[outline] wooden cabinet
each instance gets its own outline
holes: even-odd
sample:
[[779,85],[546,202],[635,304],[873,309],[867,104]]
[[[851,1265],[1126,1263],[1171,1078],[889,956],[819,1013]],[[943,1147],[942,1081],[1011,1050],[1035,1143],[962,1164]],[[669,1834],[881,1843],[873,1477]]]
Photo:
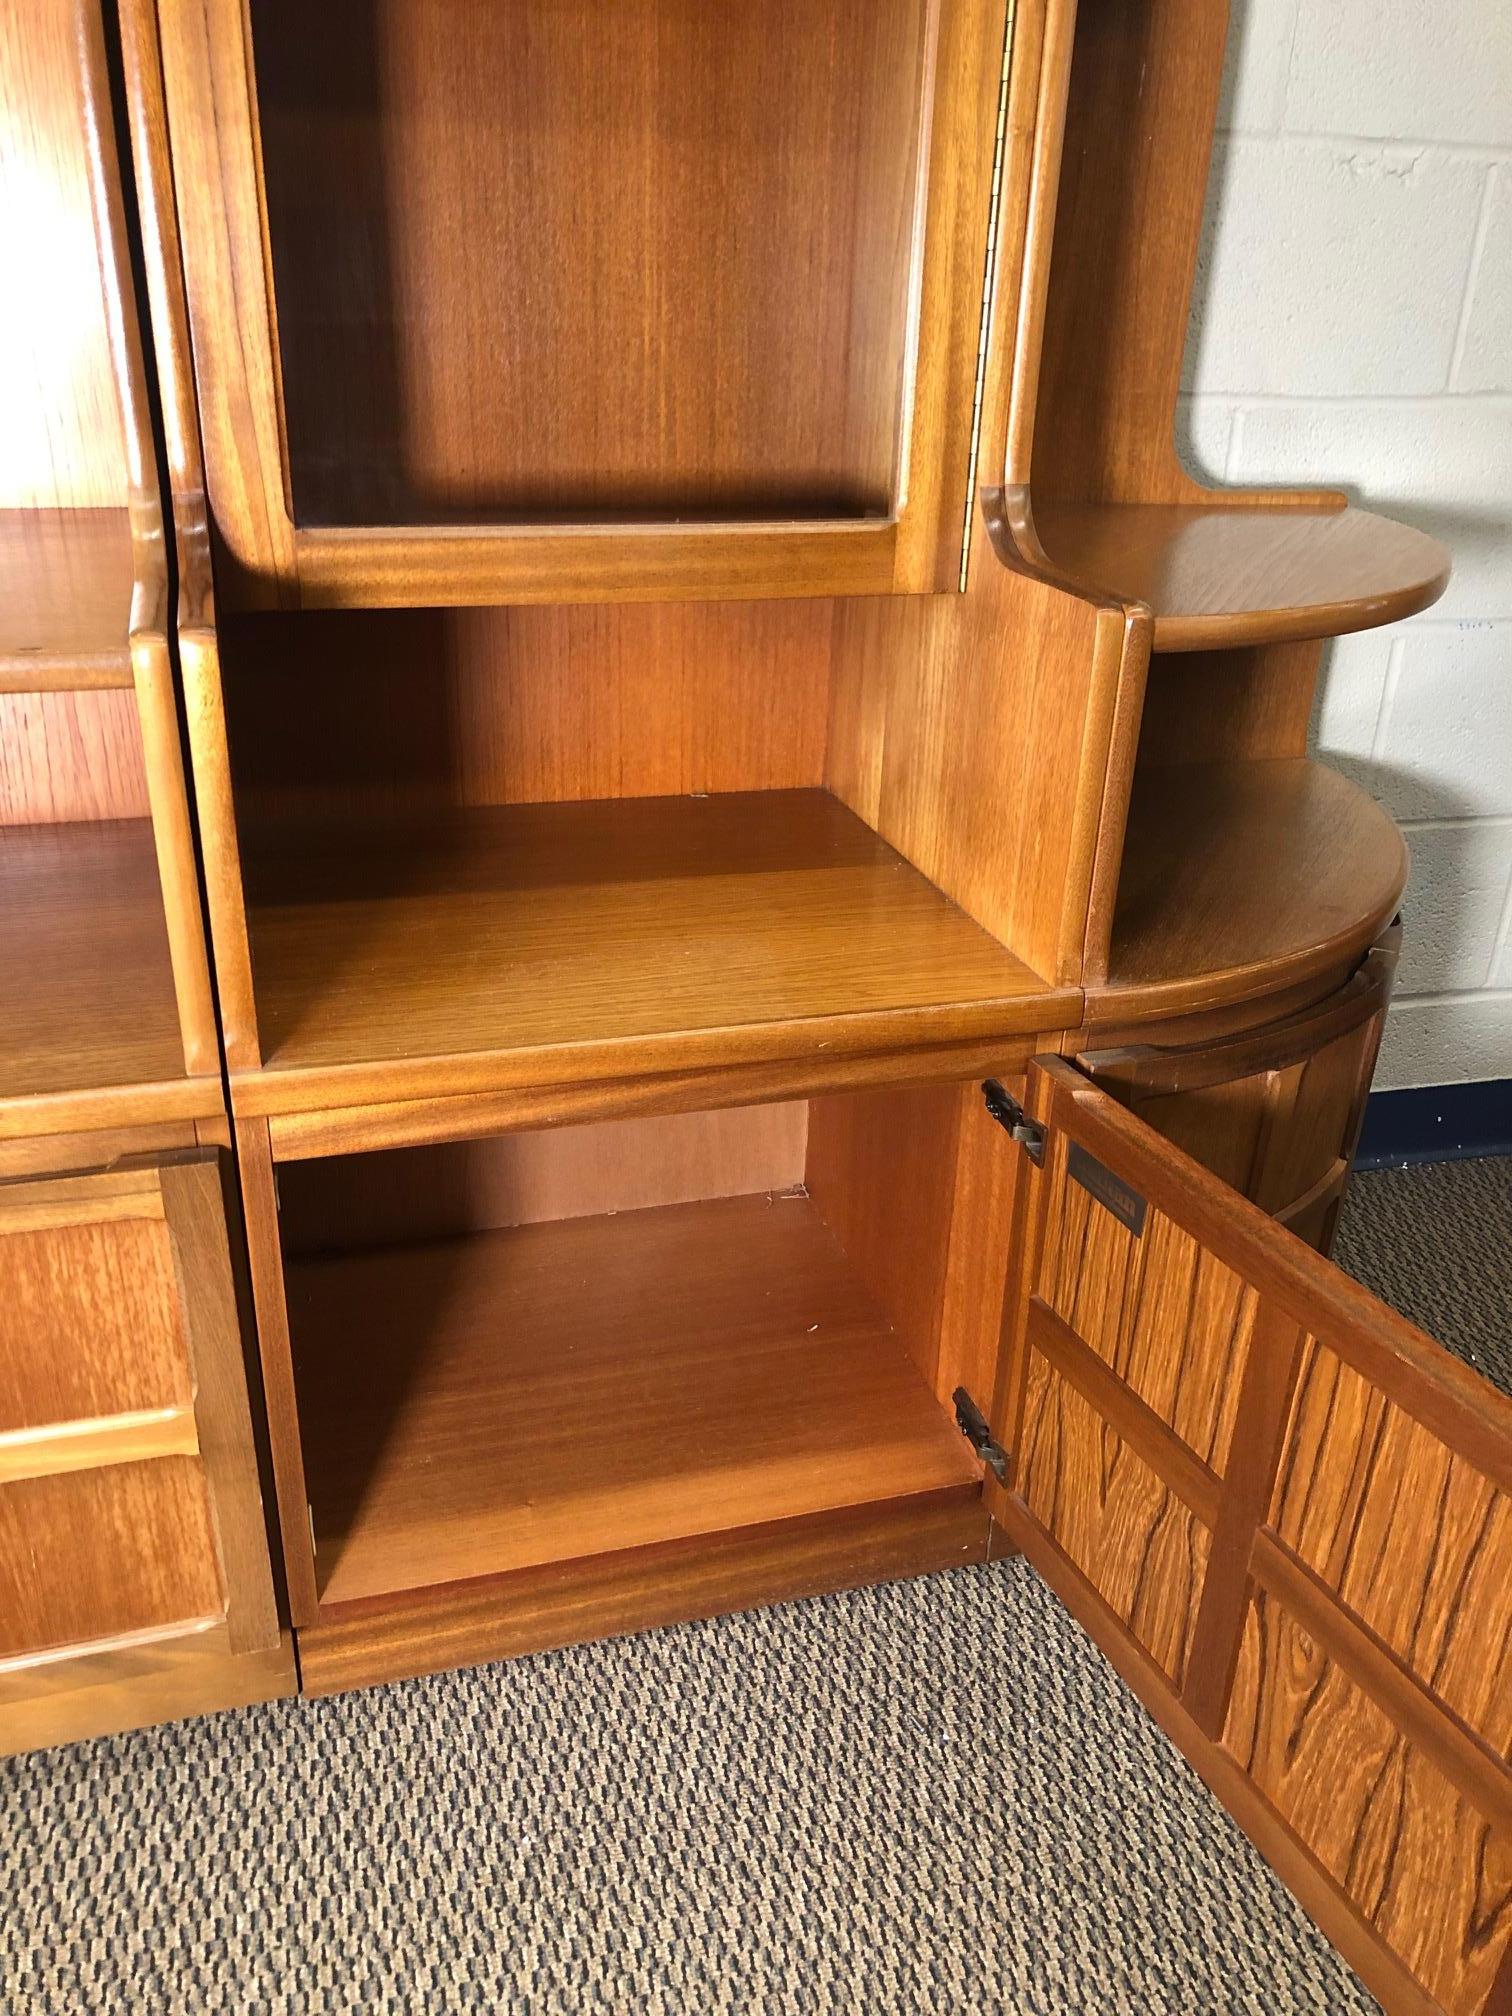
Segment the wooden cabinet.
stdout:
[[0,1748],[19,1748],[282,1691],[288,1674],[272,1583],[217,1156],[202,1153],[84,1175],[0,1184]]
[[94,0],[22,0],[0,23],[0,209],[5,213],[7,362],[0,389],[0,1750],[50,1743],[293,1691],[292,1647],[277,1618],[216,1143],[229,1141],[173,666],[172,529],[165,526],[112,100],[108,24]]
[[993,1513],[1387,2006],[1471,2011],[1494,2006],[1512,1974],[1512,1404],[1062,1061],[1033,1065],[1025,1105],[1040,1159],[1025,1178],[993,1419],[1007,1459],[987,1488]]

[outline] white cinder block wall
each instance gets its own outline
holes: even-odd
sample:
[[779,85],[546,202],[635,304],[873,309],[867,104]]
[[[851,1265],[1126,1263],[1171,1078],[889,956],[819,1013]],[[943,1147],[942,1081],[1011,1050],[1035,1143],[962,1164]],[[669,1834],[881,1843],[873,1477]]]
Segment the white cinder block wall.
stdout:
[[1435,533],[1452,549],[1456,573],[1445,598],[1421,618],[1331,646],[1315,729],[1319,751],[1370,788],[1405,826],[1413,860],[1400,979],[1376,1085],[1393,1088],[1512,1076],[1512,0],[1233,0],[1233,32],[1189,347],[1183,426],[1190,463],[1211,481],[1329,483]]

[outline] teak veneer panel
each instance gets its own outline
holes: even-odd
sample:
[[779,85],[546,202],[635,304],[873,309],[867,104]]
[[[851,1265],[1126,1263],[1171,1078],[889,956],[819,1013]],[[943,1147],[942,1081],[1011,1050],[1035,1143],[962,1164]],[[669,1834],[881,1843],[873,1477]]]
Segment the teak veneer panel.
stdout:
[[128,634],[134,583],[133,555],[128,511],[123,509],[0,511],[0,690],[26,691],[132,686],[132,669]]
[[0,1617],[4,1618],[3,1666],[51,1651],[149,1635],[177,1635],[220,1625],[227,1609],[202,1465],[191,1455],[174,1455],[147,1462],[8,1481],[0,1489]]
[[337,607],[875,593],[945,587],[958,571],[1006,20],[1004,0],[779,0],[718,21],[690,0],[639,0],[613,11],[529,0],[403,4],[322,23],[277,0],[164,0],[162,46],[212,513],[224,547],[223,598],[256,606]]
[[449,820],[285,827],[247,838],[250,928],[264,1071],[233,1078],[240,1111],[274,1111],[794,1055],[876,1049],[1045,1027],[1068,1005],[838,802],[819,790],[479,809]]
[[620,0],[616,7],[531,0],[464,0],[325,9],[261,0],[250,9],[294,521],[312,527],[484,520],[888,515],[895,485],[928,6],[925,0],[779,0],[711,13],[700,0]]
[[1276,1533],[1340,1600],[1499,1756],[1512,1760],[1512,1498],[1332,1352],[1309,1339],[1303,1354],[1287,1442],[1270,1519]]
[[1248,1609],[1223,1743],[1274,1809],[1307,1845],[1376,1932],[1446,2012],[1494,2011],[1493,1991],[1512,1937],[1512,1839],[1448,1781],[1404,1733],[1396,1717],[1355,1684],[1323,1643],[1266,1591],[1257,1591]]
[[81,90],[88,11],[75,0],[26,0],[0,12],[0,268],[5,274],[4,370],[0,372],[0,508],[123,507],[128,498],[127,447],[112,338],[106,252],[97,233],[96,136]]
[[218,1080],[187,1080],[152,831],[146,820],[94,824],[0,829],[0,956],[4,1009],[0,1017],[0,1102],[56,1093],[180,1081],[203,1090],[194,1112],[219,1110]]
[[1104,984],[1089,985],[1088,1015],[1102,1021],[1126,1008],[1175,1013],[1271,990],[1364,952],[1396,909],[1407,877],[1407,850],[1392,820],[1360,787],[1325,767],[1302,758],[1144,768],[1134,778]]
[[454,807],[818,787],[824,783],[832,605],[820,599],[741,603],[687,602],[270,614],[230,619],[220,627],[221,654],[238,810],[249,822],[284,817],[410,812]]
[[979,1475],[973,1456],[805,1198],[756,1196],[546,1224],[364,1254],[289,1263],[289,1312],[322,1606],[972,1483]]
[[1035,506],[1034,527],[1052,567],[1072,579],[1152,609],[1154,650],[1186,651],[1333,636],[1395,621],[1431,605],[1447,585],[1450,557],[1439,542],[1412,528],[1361,510],[1300,510],[1119,505]]

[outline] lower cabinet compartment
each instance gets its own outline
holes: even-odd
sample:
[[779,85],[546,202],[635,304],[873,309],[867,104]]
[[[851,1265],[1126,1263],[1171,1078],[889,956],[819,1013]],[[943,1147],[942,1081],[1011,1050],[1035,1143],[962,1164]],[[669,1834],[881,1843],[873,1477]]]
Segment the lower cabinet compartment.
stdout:
[[589,1126],[281,1165],[279,1226],[316,1598],[318,1626],[488,1579],[881,1506],[963,1504],[986,1537],[979,1460],[955,1421],[952,1394],[961,1383],[981,1393],[997,1347],[1015,1150],[987,1118],[974,1083]]

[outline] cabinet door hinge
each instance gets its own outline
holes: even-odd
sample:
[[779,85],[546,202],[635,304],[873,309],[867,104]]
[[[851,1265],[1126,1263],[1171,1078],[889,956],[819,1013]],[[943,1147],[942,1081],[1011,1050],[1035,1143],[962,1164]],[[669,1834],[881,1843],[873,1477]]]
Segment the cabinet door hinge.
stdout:
[[992,1116],[1026,1152],[1037,1166],[1043,1166],[1045,1152],[1046,1132],[1043,1126],[1028,1119],[1022,1107],[998,1080],[989,1079],[983,1082],[982,1090],[987,1109]]
[[979,1457],[994,1473],[1000,1482],[1006,1483],[1009,1461],[1007,1451],[993,1438],[988,1421],[966,1390],[960,1386],[952,1393],[956,1418],[961,1431]]

